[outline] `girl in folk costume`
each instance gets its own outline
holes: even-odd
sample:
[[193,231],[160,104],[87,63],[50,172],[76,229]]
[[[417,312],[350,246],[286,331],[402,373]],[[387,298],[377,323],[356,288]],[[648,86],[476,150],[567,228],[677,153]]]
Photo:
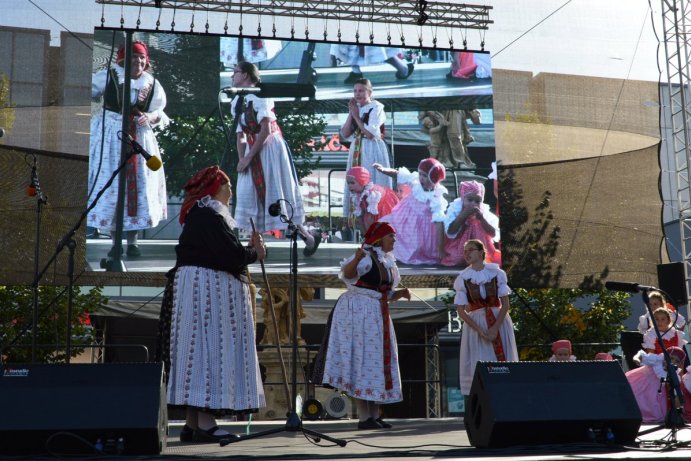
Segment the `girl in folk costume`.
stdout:
[[[641,412],[643,423],[659,423],[664,422],[671,404],[669,397],[671,390],[667,381],[667,366],[662,353],[642,353],[641,366],[625,373]],[[672,346],[667,349],[673,366],[677,367],[676,373],[680,373],[678,367],[683,366],[686,356],[683,348]]]
[[547,361],[554,362],[561,362],[576,361],[576,356],[572,355],[572,346],[570,341],[566,339],[558,340],[553,342],[551,347],[553,355]]
[[[687,342],[682,331],[676,329],[673,325],[673,314],[665,307],[659,307],[653,313],[654,320],[661,335],[666,349],[672,346],[683,347]],[[643,339],[642,348],[645,352],[658,354],[662,352],[662,345],[659,343],[655,329],[651,328],[644,334]]]
[[455,296],[454,302],[457,306],[458,314],[464,323],[462,331],[460,349],[460,383],[461,393],[465,396],[469,395],[477,361],[518,361],[518,356],[512,321],[509,312],[509,298],[510,290],[505,272],[494,263],[485,263],[485,248],[480,240],[468,240],[465,245],[465,256],[468,267],[461,272],[454,282]]
[[499,240],[499,218],[491,212],[488,205],[483,203],[485,191],[484,185],[476,181],[464,181],[459,184],[459,197],[452,202],[446,212],[444,227],[447,239],[444,248],[446,254],[441,261],[443,265],[448,266],[465,265],[463,251],[465,242],[471,239],[481,240],[487,250],[487,261],[501,265],[501,252],[495,248],[494,242]]
[[[654,290],[647,293],[649,307],[652,312],[661,307],[666,307],[671,313],[673,325],[679,330],[683,330],[686,324],[686,321],[683,315],[679,314],[672,304],[668,303],[664,295],[660,291]],[[638,329],[640,333],[644,334],[653,327],[646,307],[646,313],[640,316],[639,319]]]
[[396,194],[392,189],[382,186],[370,182],[370,173],[363,167],[351,167],[346,174],[346,180],[347,186],[351,194],[351,204],[353,212],[353,216],[360,226],[363,233],[375,222],[381,217],[389,214],[394,207],[398,204],[399,200]]
[[[123,94],[125,79],[124,59],[126,50],[122,46],[117,53],[115,66],[96,72],[92,77],[92,99],[102,98],[104,111],[96,113],[92,118],[89,157],[89,188],[90,200],[104,187],[121,162],[121,151]],[[167,199],[164,168],[154,171],[148,168],[140,155],[132,155],[127,162],[124,172],[126,176],[126,187],[123,229],[128,242],[127,255],[135,258],[141,254],[137,244],[137,231],[154,227],[167,218]],[[140,41],[135,41],[132,45],[129,100],[131,104],[127,134],[152,155],[160,158],[161,154],[153,130],[154,126],[165,127],[170,121],[165,113],[166,95],[159,81],[151,75],[147,45]],[[116,180],[104,193],[87,216],[87,226],[111,232],[115,227],[119,185]]]
[[[372,183],[387,187],[392,189],[392,182],[391,178],[374,169],[375,162],[388,168],[390,164],[389,154],[387,146],[383,139],[384,131],[384,126],[386,119],[383,104],[372,99],[373,88],[371,82],[367,79],[357,79],[354,85],[353,96],[348,105],[349,112],[340,134],[350,142],[347,169],[357,166],[361,166],[367,169],[370,174],[370,179]],[[343,217],[351,218],[352,209],[349,189],[347,184],[344,189],[343,207]]]
[[359,418],[358,429],[387,428],[391,426],[380,418],[379,405],[401,401],[402,393],[395,331],[389,312],[389,303],[402,298],[410,300],[410,294],[407,289],[396,290],[400,277],[392,251],[396,240],[395,229],[388,223],[376,222],[366,232],[363,246],[352,256],[342,262],[339,276],[348,286],[347,292],[340,296],[331,314],[321,349],[317,357],[313,380],[341,390],[356,400]]
[[[232,100],[233,117],[240,117],[237,129],[237,148],[239,157],[235,217],[238,227],[246,231],[251,231],[250,217],[254,219],[257,231],[264,232],[275,230],[285,231],[289,225],[282,221],[280,216],[270,216],[269,206],[280,200],[281,213],[292,219],[306,243],[304,254],[308,257],[315,252],[320,242],[320,236],[316,231],[308,232],[303,226],[305,214],[296,171],[287,145],[277,124],[273,100],[249,94],[244,96],[237,96]],[[233,86],[242,88],[256,86],[260,81],[259,71],[254,64],[247,62],[240,62],[235,67],[233,75]],[[292,208],[286,205],[286,201],[291,204]]]
[[406,168],[394,169],[388,169],[379,164],[374,165],[376,169],[388,175],[397,177],[397,182],[412,183],[412,192],[395,207],[388,216],[384,216],[381,220],[391,223],[399,232],[398,242],[393,252],[398,261],[409,264],[435,264],[439,262],[444,243],[443,228],[444,214],[448,204],[444,196],[448,190],[440,183],[445,177],[445,168],[438,160],[431,158],[426,158],[419,163],[417,172],[411,174]]
[[236,413],[251,412],[266,405],[257,356],[252,301],[247,269],[248,265],[265,257],[266,251],[260,234],[254,232],[248,245],[243,246],[233,232],[235,222],[228,207],[232,194],[230,182],[227,175],[214,165],[199,171],[185,185],[186,194],[179,219],[183,227],[176,250],[177,258],[175,267],[168,274],[168,280],[161,307],[159,357],[169,367],[167,392],[168,404],[187,407],[186,423],[179,436],[182,442],[217,442],[231,435],[217,427],[215,417]]

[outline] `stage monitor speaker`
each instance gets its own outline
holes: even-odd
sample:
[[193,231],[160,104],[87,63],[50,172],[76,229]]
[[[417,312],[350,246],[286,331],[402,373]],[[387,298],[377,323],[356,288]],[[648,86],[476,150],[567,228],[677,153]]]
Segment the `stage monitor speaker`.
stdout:
[[671,297],[669,301],[675,306],[686,305],[688,301],[687,294],[687,286],[685,278],[683,262],[672,262],[674,263],[661,264],[657,265],[658,285],[661,289]]
[[21,365],[7,364],[1,367],[0,386],[0,454],[100,454],[120,454],[159,454],[166,445],[167,417],[166,394],[163,382],[163,363],[117,363],[113,364],[37,364]]
[[598,438],[619,443],[634,443],[642,421],[641,414],[629,384],[618,362],[614,361],[584,361],[580,362],[479,362],[476,367],[464,420],[467,433],[471,444],[479,448],[548,444],[591,441]]

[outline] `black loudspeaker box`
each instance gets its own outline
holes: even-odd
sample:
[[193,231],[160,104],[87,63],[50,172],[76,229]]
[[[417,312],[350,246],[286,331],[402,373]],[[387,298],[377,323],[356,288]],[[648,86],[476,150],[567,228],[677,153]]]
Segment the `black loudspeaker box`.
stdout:
[[471,445],[480,448],[566,443],[579,443],[599,440],[626,443],[634,442],[642,421],[641,414],[631,389],[619,363],[615,361],[579,361],[573,362],[481,362],[477,364],[465,413],[465,426]]
[[112,364],[37,364],[23,365],[7,364],[1,367],[0,386],[0,454],[27,454],[46,453],[54,455],[71,454],[160,454],[166,445],[167,417],[166,394],[163,382],[163,363],[116,363]]
[[657,265],[658,284],[661,289],[671,297],[668,301],[675,306],[687,305],[687,289],[684,271],[684,263],[680,262],[672,262],[674,263],[661,264]]

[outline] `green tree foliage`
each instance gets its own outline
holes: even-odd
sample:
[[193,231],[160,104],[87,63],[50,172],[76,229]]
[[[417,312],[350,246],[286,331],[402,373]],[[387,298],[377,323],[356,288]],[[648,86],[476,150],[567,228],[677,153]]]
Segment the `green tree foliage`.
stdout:
[[[231,180],[235,184],[237,175],[236,168],[238,158],[234,131],[232,127],[232,119],[225,117],[221,120],[217,113],[210,116],[180,116],[173,119],[168,127],[157,132],[157,140],[163,152],[168,192],[173,197],[181,194],[185,183],[194,172],[209,165],[218,164],[231,176]],[[291,150],[299,178],[305,177],[318,167],[318,160],[313,160],[313,151],[321,148],[323,143],[314,139],[321,139],[326,126],[326,121],[307,106],[283,106],[277,113],[278,123]],[[225,132],[223,122],[227,124]]]
[[[31,349],[32,337],[31,328],[33,316],[33,289],[28,286],[0,286],[0,341],[1,353],[6,361],[14,363],[26,363],[31,361]],[[36,362],[45,363],[57,363],[66,361],[66,349],[68,297],[65,287],[39,286],[38,293],[37,345],[50,345],[46,347],[36,347]],[[75,286],[73,295],[71,328],[73,345],[71,352],[73,357],[85,350],[78,345],[91,343],[93,339],[89,316],[107,302],[107,298],[103,297],[100,286],[83,293]]]
[[574,289],[518,289],[510,296],[511,306],[511,316],[514,322],[517,345],[523,345],[519,349],[520,360],[546,360],[551,354],[551,349],[545,346],[558,339],[568,339],[574,344],[573,353],[581,360],[591,360],[597,352],[609,351],[610,346],[585,346],[577,344],[600,343],[619,343],[619,334],[623,329],[623,322],[632,314],[628,294],[606,290]]

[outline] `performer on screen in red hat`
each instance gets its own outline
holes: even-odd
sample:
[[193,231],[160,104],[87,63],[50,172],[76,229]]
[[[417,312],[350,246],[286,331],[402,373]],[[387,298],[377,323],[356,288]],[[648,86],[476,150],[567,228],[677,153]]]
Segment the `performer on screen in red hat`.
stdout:
[[380,164],[374,164],[374,168],[383,173],[396,178],[398,183],[410,183],[413,191],[395,207],[388,216],[384,216],[379,220],[391,223],[397,230],[399,234],[398,242],[394,251],[397,261],[409,264],[438,264],[443,256],[444,234],[443,223],[448,202],[443,196],[449,192],[441,183],[445,177],[446,173],[445,167],[434,158],[427,158],[420,161],[417,172],[411,173],[405,168],[394,169],[386,168]]
[[350,192],[352,215],[354,216],[355,224],[360,227],[363,233],[375,222],[380,218],[389,214],[394,207],[399,203],[399,199],[394,191],[387,187],[372,183],[370,179],[369,171],[363,167],[359,166],[350,168],[346,173],[346,183]]
[[[159,81],[152,76],[147,44],[136,40],[132,45],[130,84],[130,110],[127,134],[122,134],[122,96],[125,80],[124,70],[125,48],[121,46],[115,58],[116,64],[109,69],[103,69],[92,75],[92,99],[102,99],[104,110],[97,113],[92,118],[89,156],[89,204],[104,186],[121,163],[121,138],[129,136],[149,154],[160,159],[162,155],[152,128],[165,127],[170,121],[165,113],[166,95]],[[138,244],[138,231],[155,227],[167,217],[167,197],[164,171],[159,160],[157,169],[153,169],[141,155],[131,155],[123,171],[126,177],[126,185],[123,230],[128,244],[125,253],[128,258],[137,258],[141,253]],[[105,192],[87,216],[87,226],[113,233],[115,228],[119,184],[116,180]],[[113,256],[116,246],[122,243],[114,241],[109,256]]]
[[339,276],[349,288],[338,300],[328,320],[325,335],[315,363],[315,370],[312,380],[340,390],[356,400],[359,419],[358,429],[370,429],[391,428],[390,424],[381,419],[379,405],[401,401],[403,397],[402,392],[395,331],[389,312],[389,303],[402,298],[410,300],[410,292],[406,289],[396,289],[401,279],[392,253],[397,237],[395,229],[388,223],[374,222],[365,233],[363,246],[352,256],[342,262]]

